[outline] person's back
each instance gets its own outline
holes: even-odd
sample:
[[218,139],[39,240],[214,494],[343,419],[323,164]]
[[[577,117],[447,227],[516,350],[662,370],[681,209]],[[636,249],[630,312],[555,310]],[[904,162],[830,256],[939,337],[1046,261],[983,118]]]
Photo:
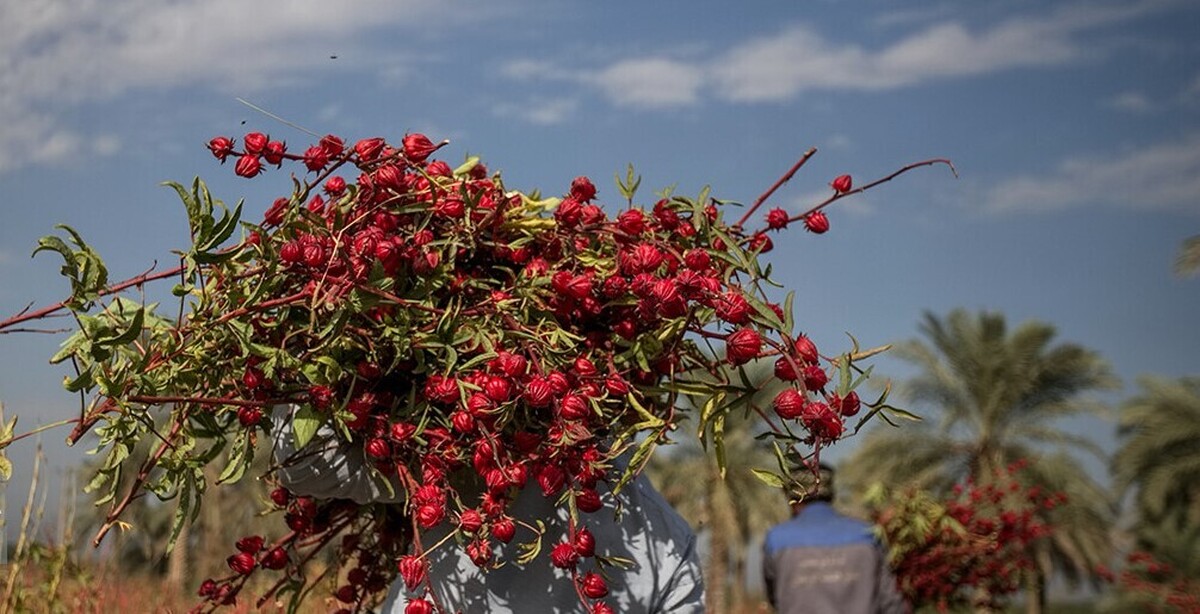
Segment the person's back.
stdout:
[[[705,611],[703,578],[691,528],[641,474],[619,491],[619,506],[603,481],[597,485],[606,506],[593,514],[580,514],[580,524],[594,534],[596,556],[627,561],[630,567],[593,569],[605,577],[609,593],[601,600],[621,614],[700,614]],[[568,512],[532,483],[519,491],[508,512],[516,520],[532,526],[540,520],[546,523],[539,556],[524,567],[516,564],[519,544],[535,537],[531,530],[519,529],[511,544],[495,544],[505,566],[487,571],[477,568],[460,545],[449,541],[427,556],[430,563],[428,577],[437,600],[451,612],[526,613],[547,614],[585,612],[569,572],[551,565],[550,551],[567,537],[569,524]],[[281,481],[296,494],[325,498],[345,498],[359,503],[384,502],[400,504],[402,488],[393,478],[389,488],[367,471],[361,447],[342,444],[327,424],[319,429],[306,454],[296,456],[291,441],[290,421],[285,419],[292,408],[279,406],[273,417],[282,424],[273,443]],[[379,614],[404,614],[409,598],[402,580],[396,579]],[[453,529],[448,522],[421,535],[426,546],[437,543]],[[616,508],[622,511],[618,518],[612,516]]]
[[[580,515],[580,523],[595,536],[597,556],[624,559],[632,565],[627,569],[608,568],[603,571],[610,592],[603,600],[621,614],[701,614],[704,610],[702,576],[695,549],[695,538],[689,527],[642,475],[621,490],[622,515],[614,521],[611,506],[593,514]],[[435,594],[460,612],[506,613],[510,612],[551,613],[584,612],[568,571],[552,566],[547,552],[566,539],[567,513],[533,486],[521,490],[510,511],[515,518],[529,522],[557,518],[559,522],[548,522],[542,540],[542,555],[525,566],[515,564],[519,537],[503,548],[504,567],[486,571],[479,569],[459,546],[450,543],[446,552],[433,557],[429,576]],[[382,609],[382,614],[402,614],[406,602],[402,582],[396,582]],[[431,532],[424,538],[432,543],[444,535],[445,530]]]
[[803,503],[793,504],[793,518],[772,528],[765,537],[763,548],[764,577],[770,602],[780,614],[859,614],[898,613],[907,611],[886,561],[886,557],[867,523],[840,514],[832,508],[832,470],[822,467],[822,486]]

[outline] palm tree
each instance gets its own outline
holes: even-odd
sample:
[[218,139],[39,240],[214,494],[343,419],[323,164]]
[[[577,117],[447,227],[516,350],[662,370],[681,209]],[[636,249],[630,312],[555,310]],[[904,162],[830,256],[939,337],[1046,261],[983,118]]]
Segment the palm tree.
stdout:
[[1185,240],[1176,259],[1175,268],[1176,274],[1180,276],[1185,276],[1194,275],[1200,272],[1200,234],[1189,238]]
[[[1096,444],[1054,425],[1055,420],[1100,408],[1079,398],[1082,393],[1117,385],[1106,361],[1093,351],[1071,343],[1053,343],[1055,328],[1045,323],[1030,320],[1010,331],[1002,314],[984,312],[974,315],[960,308],[941,318],[927,313],[920,328],[923,338],[898,347],[898,355],[922,370],[901,388],[911,402],[936,407],[936,421],[889,431],[874,431],[841,472],[846,483],[862,487],[879,481],[891,486],[913,484],[939,493],[967,478],[982,480],[1021,458],[1030,461],[1024,479],[1043,488],[1067,493],[1068,503],[1049,513],[1045,519],[1054,529],[1054,535],[1036,555],[1039,570],[1029,578],[1029,611],[1038,612],[1044,603],[1046,577],[1055,569],[1069,580],[1096,579],[1094,568],[1107,560],[1113,507],[1107,494],[1066,450],[1082,450],[1104,457]],[[1056,454],[1044,454],[1047,445],[1056,447]]]
[[1137,487],[1136,501],[1142,521],[1156,524],[1168,516],[1177,519],[1179,524],[1200,525],[1200,378],[1183,378],[1172,380],[1156,377],[1144,377],[1138,381],[1143,392],[1122,404],[1119,427],[1122,444],[1113,461],[1113,476],[1118,493],[1124,494]]
[[[776,460],[769,448],[754,438],[764,427],[750,412],[749,417],[733,416],[725,423],[723,438],[726,454],[726,473],[723,478],[710,450],[706,452],[696,434],[685,428],[676,446],[654,456],[648,468],[648,475],[664,497],[694,528],[707,534],[709,547],[704,565],[705,569],[708,608],[709,612],[726,612],[744,602],[748,547],[752,538],[762,534],[772,525],[785,519],[788,513],[785,493],[756,479],[751,469],[776,467]],[[748,401],[755,406],[769,405],[779,387],[764,386]],[[746,368],[750,381],[779,381],[769,377],[769,366],[753,365]],[[689,400],[702,408],[705,398]]]

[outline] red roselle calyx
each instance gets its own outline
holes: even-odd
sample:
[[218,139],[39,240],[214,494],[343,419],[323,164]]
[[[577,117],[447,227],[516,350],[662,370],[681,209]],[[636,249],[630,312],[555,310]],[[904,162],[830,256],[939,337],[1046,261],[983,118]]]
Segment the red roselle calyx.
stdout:
[[842,175],[835,178],[830,184],[834,191],[840,194],[848,193],[852,188],[852,179],[850,175]]
[[815,211],[804,216],[804,223],[807,230],[815,234],[822,234],[828,231],[830,226],[827,216],[821,211]]
[[[279,166],[290,192],[271,194],[243,219],[214,203],[200,181],[186,196],[193,239],[186,267],[170,273],[184,289],[183,317],[164,318],[123,304],[106,303],[98,325],[107,339],[121,339],[137,326],[142,329],[106,360],[80,349],[68,357],[116,379],[100,388],[78,379],[103,407],[166,407],[162,428],[100,429],[102,448],[154,442],[149,475],[159,475],[159,461],[203,466],[214,439],[248,445],[269,441],[287,427],[300,455],[320,428],[396,489],[394,504],[311,497],[273,467],[264,478],[274,486],[267,506],[280,515],[279,534],[242,538],[226,561],[236,577],[203,585],[208,604],[233,603],[244,576],[264,570],[295,570],[322,543],[336,550],[349,571],[334,596],[360,610],[399,575],[410,592],[406,613],[453,611],[458,603],[435,607],[427,590],[430,557],[455,548],[482,567],[497,565],[515,549],[494,547],[520,538],[511,506],[518,489],[532,488],[596,522],[609,521],[601,493],[628,472],[614,443],[668,437],[690,411],[677,403],[676,390],[692,390],[715,379],[731,400],[765,382],[744,383],[735,368],[760,358],[775,361],[774,377],[789,383],[764,416],[778,431],[807,429],[808,442],[818,446],[841,437],[844,418],[859,412],[857,396],[824,393],[828,378],[812,341],[780,326],[792,319],[764,290],[765,258],[790,220],[782,207],[769,210],[763,228],[742,228],[775,188],[743,212],[713,199],[670,195],[639,205],[628,182],[620,195],[606,194],[587,177],[577,177],[553,198],[517,192],[475,159],[461,165],[434,158],[441,145],[416,132],[393,144],[375,136],[348,142],[331,134],[299,150],[253,131],[240,139],[214,137],[206,147],[219,162],[234,155],[233,174],[248,179],[263,176],[264,164]],[[587,529],[572,525],[569,539],[531,563],[576,570],[580,559],[606,550]],[[603,576],[581,570],[574,574],[586,610],[609,613]],[[828,231],[828,219],[818,210],[803,219],[809,232]],[[204,490],[182,477],[169,487],[198,498]],[[100,298],[141,287],[146,278],[103,289]],[[434,548],[425,532],[436,527],[455,535]],[[803,457],[803,436],[786,440],[787,455]],[[116,412],[101,412],[77,434],[115,419]],[[128,369],[129,356],[147,357],[145,372]],[[70,305],[97,300],[97,288],[89,288]],[[280,406],[292,408],[286,419],[275,419]],[[130,500],[116,499],[117,517]],[[222,462],[250,462],[232,454]]]

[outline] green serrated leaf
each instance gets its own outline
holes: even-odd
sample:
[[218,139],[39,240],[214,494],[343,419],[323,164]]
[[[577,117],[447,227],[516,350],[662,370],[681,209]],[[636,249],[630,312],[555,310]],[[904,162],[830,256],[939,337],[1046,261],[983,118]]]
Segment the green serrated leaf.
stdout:
[[308,444],[312,439],[323,422],[323,417],[313,407],[305,405],[299,408],[294,415],[292,425],[293,427],[294,449],[299,450]]

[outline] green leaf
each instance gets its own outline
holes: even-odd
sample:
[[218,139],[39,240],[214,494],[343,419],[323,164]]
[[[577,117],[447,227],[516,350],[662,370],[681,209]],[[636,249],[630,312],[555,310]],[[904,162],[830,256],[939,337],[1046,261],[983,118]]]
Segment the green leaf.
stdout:
[[10,480],[12,475],[13,469],[11,461],[6,457],[0,453],[0,482],[6,482]]
[[61,348],[49,361],[52,364],[57,364],[69,358],[78,354],[87,354],[91,344],[91,342],[87,335],[82,331],[78,331],[74,333],[63,342]]
[[95,383],[93,375],[94,373],[94,364],[90,366],[74,378],[68,376],[64,377],[64,388],[70,392],[78,392],[85,389],[90,389]]
[[249,438],[245,436],[245,431],[240,431],[233,446],[228,464],[220,475],[217,480],[217,484],[236,482],[240,480],[253,457],[253,450],[249,444]]
[[144,323],[145,313],[145,309],[139,308],[134,314],[128,329],[114,337],[112,339],[104,340],[102,344],[113,346],[121,346],[130,343],[137,338],[142,331]]
[[198,251],[205,252],[209,251],[218,247],[228,239],[236,229],[241,215],[243,205],[243,201],[239,201],[232,213],[225,211],[220,222],[213,228],[213,236],[202,246],[198,247]]
[[751,470],[755,477],[765,484],[775,488],[783,488],[784,482],[782,478],[773,472],[756,468],[751,469]]
[[294,444],[295,449],[299,450],[308,444],[312,439],[323,422],[323,417],[313,407],[305,405],[301,407],[294,415],[292,424],[293,428]]

